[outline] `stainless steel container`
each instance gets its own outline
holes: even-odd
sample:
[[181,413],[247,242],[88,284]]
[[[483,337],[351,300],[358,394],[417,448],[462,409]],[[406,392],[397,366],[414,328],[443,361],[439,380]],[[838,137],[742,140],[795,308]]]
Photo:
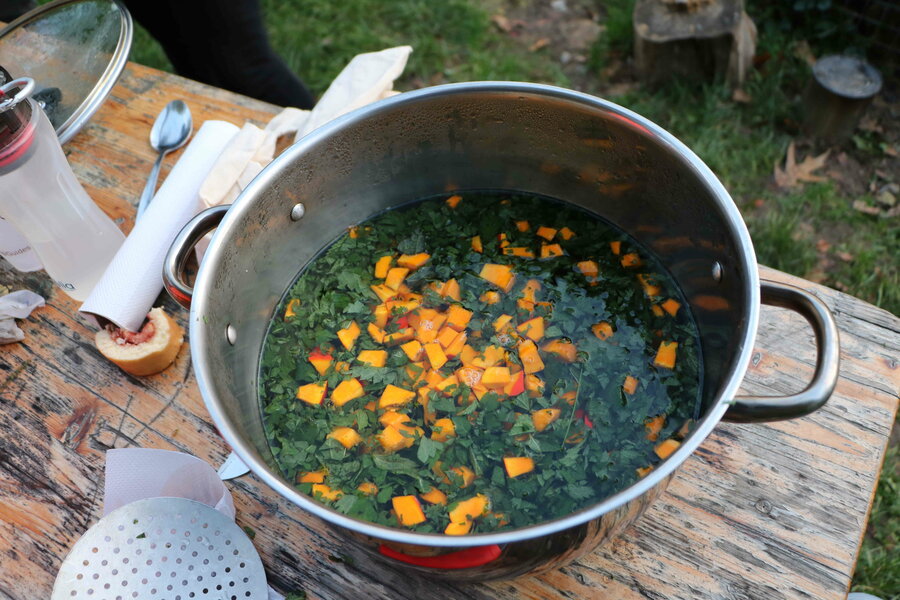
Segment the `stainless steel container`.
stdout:
[[[416,571],[459,581],[510,577],[567,563],[614,536],[634,520],[662,493],[676,468],[698,447],[721,419],[760,421],[804,415],[825,403],[838,378],[838,337],[832,317],[822,303],[799,289],[759,281],[751,240],[735,205],[720,182],[692,152],[667,132],[636,114],[598,98],[553,87],[516,83],[473,83],[442,86],[404,94],[355,111],[310,134],[280,156],[251,183],[230,210],[215,208],[196,217],[177,238],[166,262],[167,289],[185,306],[191,305],[190,334],[193,361],[202,395],[221,434],[255,474],[281,495],[336,527],[365,552]],[[412,533],[351,519],[297,492],[278,470],[266,442],[257,390],[260,349],[274,308],[297,274],[318,251],[346,229],[387,208],[447,190],[514,189],[561,198],[613,221],[655,251],[683,288],[700,330],[704,359],[703,418],[678,451],[639,482],[600,503],[560,519],[509,532],[458,537]],[[761,301],[794,309],[811,322],[817,336],[818,362],[812,384],[804,392],[787,398],[735,398],[753,348]],[[181,269],[196,239],[218,226],[192,291],[180,278]]]

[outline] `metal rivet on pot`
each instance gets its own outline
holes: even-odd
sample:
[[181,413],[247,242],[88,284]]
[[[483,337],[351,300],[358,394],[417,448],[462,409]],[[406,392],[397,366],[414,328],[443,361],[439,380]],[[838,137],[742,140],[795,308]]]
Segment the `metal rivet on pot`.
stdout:
[[712,276],[715,282],[720,282],[723,276],[723,269],[722,264],[715,260],[712,267]]
[[303,203],[298,203],[293,206],[290,215],[292,221],[297,221],[301,219],[305,214],[305,207]]
[[230,345],[234,345],[236,341],[237,335],[236,329],[230,323],[226,328],[226,338]]

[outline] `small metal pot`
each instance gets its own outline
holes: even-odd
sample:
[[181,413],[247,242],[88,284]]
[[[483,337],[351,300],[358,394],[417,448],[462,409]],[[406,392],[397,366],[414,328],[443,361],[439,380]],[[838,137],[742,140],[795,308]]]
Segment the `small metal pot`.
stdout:
[[[832,393],[838,374],[838,335],[832,316],[821,302],[799,289],[760,281],[750,237],[737,209],[724,187],[694,153],[665,131],[629,110],[591,96],[553,87],[519,83],[472,83],[441,86],[408,93],[356,110],[310,134],[282,154],[254,180],[232,207],[211,208],[188,224],[175,241],[166,262],[167,290],[190,311],[191,354],[201,392],[219,432],[254,473],[282,496],[318,516],[355,541],[362,551],[421,573],[460,581],[505,578],[564,565],[615,535],[636,519],[665,488],[673,473],[704,440],[720,420],[762,421],[801,416],[821,406]],[[443,191],[486,189],[519,190],[563,199],[611,220],[656,252],[686,294],[700,331],[704,364],[703,415],[697,427],[673,455],[640,481],[598,504],[562,518],[514,531],[461,537],[413,533],[351,519],[299,493],[278,471],[266,441],[258,393],[259,359],[264,336],[275,307],[297,274],[324,246],[348,228],[387,208]],[[817,337],[818,359],[812,384],[802,393],[782,398],[735,397],[753,350],[761,302],[794,309],[809,320]],[[194,242],[217,226],[193,290],[184,283],[180,274]]]

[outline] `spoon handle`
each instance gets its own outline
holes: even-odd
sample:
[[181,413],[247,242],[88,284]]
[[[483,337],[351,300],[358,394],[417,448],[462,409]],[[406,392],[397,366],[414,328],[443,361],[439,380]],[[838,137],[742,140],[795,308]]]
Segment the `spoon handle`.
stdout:
[[136,220],[140,218],[145,211],[151,200],[154,194],[158,177],[165,152],[160,152],[153,166],[144,189],[141,196],[137,210]]

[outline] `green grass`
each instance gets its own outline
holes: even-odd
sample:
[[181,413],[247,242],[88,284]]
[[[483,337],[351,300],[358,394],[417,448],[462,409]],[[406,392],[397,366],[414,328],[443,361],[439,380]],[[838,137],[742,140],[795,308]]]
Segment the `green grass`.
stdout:
[[[753,102],[737,104],[721,85],[676,85],[654,91],[639,89],[612,99],[661,124],[692,148],[722,180],[740,207],[752,235],[759,262],[801,276],[816,276],[824,282],[900,315],[900,220],[864,215],[852,209],[853,197],[845,196],[833,182],[819,183],[788,191],[775,189],[771,177],[774,163],[781,161],[800,121],[799,98],[808,77],[808,67],[793,52],[802,40],[808,41],[815,52],[858,51],[864,43],[848,30],[848,23],[828,8],[829,2],[748,0],[748,10],[760,29],[758,54],[771,57],[744,85]],[[506,79],[571,85],[560,66],[545,52],[534,53],[491,26],[488,10],[477,0],[343,0],[262,0],[273,46],[319,95],[354,54],[407,43],[415,48],[399,90],[445,82],[487,79]],[[900,600],[900,453],[895,446],[887,457],[867,535],[857,566],[853,589],[879,595],[886,600]],[[592,50],[589,63],[593,72],[630,54],[632,42],[631,11],[635,0],[607,0],[598,3],[606,28]],[[137,28],[131,60],[171,71],[163,52],[143,29]],[[875,159],[884,149],[880,141],[868,133],[844,149],[863,162]],[[815,243],[823,237],[833,245],[823,263]],[[836,258],[838,252],[850,254],[851,260]],[[509,0],[519,6],[534,0]],[[495,7],[505,0],[490,0]]]

